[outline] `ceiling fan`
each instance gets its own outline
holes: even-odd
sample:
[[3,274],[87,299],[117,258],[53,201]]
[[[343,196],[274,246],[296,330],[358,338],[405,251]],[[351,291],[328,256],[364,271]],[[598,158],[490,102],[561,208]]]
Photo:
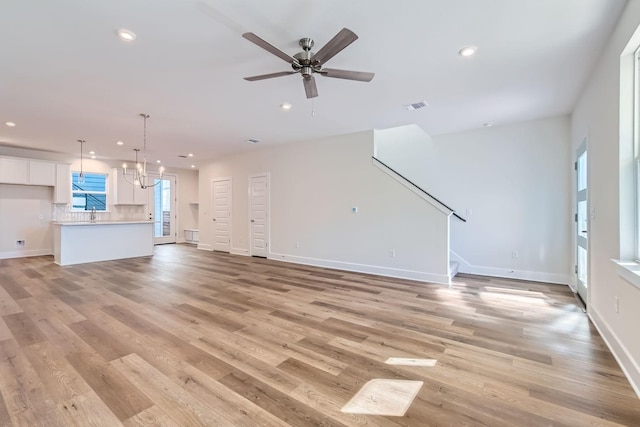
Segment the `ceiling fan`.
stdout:
[[316,53],[310,52],[315,42],[310,38],[303,38],[298,41],[303,50],[292,57],[251,32],[241,34],[244,38],[282,59],[291,65],[293,71],[284,71],[248,77],[243,78],[248,81],[254,81],[284,76],[298,73],[302,75],[307,99],[319,96],[313,74],[317,73],[323,76],[328,77],[360,81],[368,82],[373,79],[375,73],[326,68],[322,65],[352,43],[358,39],[357,35],[347,28],[343,28],[327,43]]

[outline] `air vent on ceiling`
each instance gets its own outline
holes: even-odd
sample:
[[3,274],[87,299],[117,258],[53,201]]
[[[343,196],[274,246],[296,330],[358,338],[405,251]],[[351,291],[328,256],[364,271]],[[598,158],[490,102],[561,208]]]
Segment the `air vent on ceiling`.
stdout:
[[188,156],[186,155],[178,155],[178,157],[186,159]]
[[405,104],[405,108],[410,111],[412,111],[423,108],[428,106],[428,103],[425,101],[421,101],[419,102],[414,103],[406,105]]

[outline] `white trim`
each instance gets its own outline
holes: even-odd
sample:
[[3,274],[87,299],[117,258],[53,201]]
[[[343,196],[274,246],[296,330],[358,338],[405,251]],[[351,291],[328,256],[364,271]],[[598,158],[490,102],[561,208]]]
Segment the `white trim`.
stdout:
[[425,272],[384,267],[339,261],[311,258],[284,254],[270,253],[268,259],[293,263],[350,271],[404,279],[448,285],[450,283],[448,274],[437,274]]
[[640,399],[640,366],[627,349],[622,342],[616,335],[613,330],[601,316],[597,312],[591,305],[588,309],[588,316],[598,331],[616,360],[636,394]]
[[249,251],[248,249],[232,248],[231,248],[229,253],[234,255],[249,256],[250,256]]
[[53,255],[52,249],[33,249],[29,250],[15,251],[10,251],[0,252],[0,259],[6,259],[27,257],[40,256]]
[[633,261],[625,261],[612,259],[611,261],[617,265],[617,271],[618,275],[624,279],[636,288],[640,289],[640,263]]
[[568,285],[570,277],[570,274],[562,274],[511,269],[491,267],[477,266],[471,264],[463,258],[451,250],[451,260],[459,262],[459,273],[462,273],[494,277],[507,278],[557,284]]
[[198,243],[197,245],[197,249],[211,251],[213,251],[213,248],[211,244],[202,243]]
[[372,159],[373,166],[375,166],[415,194],[421,198],[428,202],[442,213],[448,216],[452,215],[453,211],[443,206],[433,198],[415,188],[414,186],[409,184],[406,179],[401,178],[398,174],[387,167],[384,166],[374,159]]

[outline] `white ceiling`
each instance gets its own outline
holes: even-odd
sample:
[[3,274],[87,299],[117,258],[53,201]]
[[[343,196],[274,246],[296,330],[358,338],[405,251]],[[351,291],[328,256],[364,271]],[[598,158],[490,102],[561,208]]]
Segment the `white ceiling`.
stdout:
[[[569,113],[626,1],[622,0],[190,0],[4,0],[0,14],[0,144],[78,154],[77,138],[87,140],[85,150],[96,150],[98,158],[129,159],[142,141],[142,112],[152,115],[148,123],[148,158],[163,160],[164,164],[177,167],[197,166],[226,153],[280,143],[415,123],[433,135],[477,128],[486,122],[503,124]],[[360,36],[358,40],[327,62],[327,67],[376,72],[371,83],[316,77],[320,97],[307,101],[299,74],[249,83],[241,77],[290,70],[285,62],[241,37],[242,32],[251,31],[292,56],[300,50],[297,43],[302,36],[314,38],[317,50],[345,26]],[[133,43],[122,42],[114,32],[119,28],[128,28],[138,35]],[[478,46],[477,54],[467,59],[457,55],[460,48],[471,45]],[[408,112],[402,105],[426,100],[430,107]],[[284,113],[278,106],[284,102],[292,103],[292,110]],[[194,160],[179,159],[178,154],[195,153]],[[247,144],[249,138],[260,139],[260,145]],[[3,125],[7,120],[18,124],[13,129]],[[126,142],[121,148],[114,144],[118,138]]]

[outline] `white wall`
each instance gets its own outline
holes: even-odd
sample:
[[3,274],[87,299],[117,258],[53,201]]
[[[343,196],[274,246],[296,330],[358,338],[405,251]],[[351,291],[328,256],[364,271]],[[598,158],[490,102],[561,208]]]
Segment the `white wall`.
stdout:
[[568,117],[558,117],[510,125],[479,129],[472,131],[431,137],[415,125],[375,131],[376,154],[383,161],[468,219],[465,223],[452,218],[451,237],[452,260],[460,260],[460,272],[543,281],[554,283],[568,283],[573,263],[570,258],[571,248],[572,212],[570,199],[572,166],[569,153],[570,137],[570,122]]
[[[373,142],[372,131],[326,139],[282,145],[224,158],[200,170],[200,249],[212,249],[211,183],[214,178],[231,177],[233,186],[232,239],[232,253],[248,254],[249,248],[249,200],[248,195],[249,175],[270,172],[271,224],[271,258],[289,261],[440,282],[447,282],[448,265],[447,256],[447,217],[377,168],[372,164]],[[390,257],[390,250],[396,250],[396,257]],[[358,213],[352,213],[351,208],[358,206]]]
[[[631,177],[628,173],[629,159],[633,152],[626,126],[620,133],[620,56],[635,30],[640,26],[640,1],[629,1],[574,111],[572,118],[572,154],[583,139],[587,136],[588,162],[588,201],[590,210],[595,214],[589,225],[589,315],[599,329],[635,386],[636,392],[640,394],[640,341],[638,333],[640,322],[640,289],[633,286],[619,276],[611,259],[632,258],[633,224],[633,193],[629,191]],[[620,301],[619,314],[615,310],[615,297]]]
[[[0,184],[0,258],[7,258],[29,256],[47,255],[52,253],[53,243],[53,236],[50,224],[52,213],[53,188],[49,187]],[[19,240],[24,240],[25,244],[22,248],[15,244]]]

